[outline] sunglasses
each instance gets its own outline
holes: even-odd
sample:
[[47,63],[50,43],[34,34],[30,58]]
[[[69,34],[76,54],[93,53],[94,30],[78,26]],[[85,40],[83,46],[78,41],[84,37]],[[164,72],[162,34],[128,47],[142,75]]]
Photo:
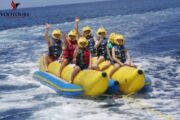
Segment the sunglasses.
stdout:
[[123,39],[117,39],[117,41],[119,41],[123,42]]
[[54,36],[62,36],[59,34],[54,34]]
[[100,32],[99,35],[105,35],[105,32]]
[[86,42],[80,42],[80,44],[86,44]]
[[86,31],[83,32],[85,33],[90,33],[90,30],[86,30]]
[[77,36],[70,35],[69,37],[71,38],[75,38]]

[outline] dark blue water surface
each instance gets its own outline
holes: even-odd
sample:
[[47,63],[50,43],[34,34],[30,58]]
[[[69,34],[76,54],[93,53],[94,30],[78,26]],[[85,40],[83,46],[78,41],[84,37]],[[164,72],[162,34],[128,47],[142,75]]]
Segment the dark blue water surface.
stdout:
[[[146,0],[114,0],[112,1],[99,2],[91,3],[85,3],[69,5],[60,5],[47,7],[19,9],[18,9],[14,12],[27,12],[31,15],[30,16],[25,18],[14,19],[10,18],[8,19],[5,17],[1,17],[0,30],[4,29],[17,27],[22,26],[27,26],[43,24],[47,22],[54,24],[56,23],[60,23],[69,22],[74,20],[74,17],[78,16],[82,19],[97,18],[95,17],[109,16],[122,15],[144,13],[150,11],[156,11],[171,8],[175,8],[180,6],[180,1],[178,0],[150,0],[152,1]],[[12,10],[3,10],[0,12],[12,12]]]
[[[78,120],[100,119],[107,120],[111,119],[116,120],[122,119],[123,120],[162,120],[170,118],[179,120],[180,110],[179,111],[180,103],[180,46],[180,0],[112,0],[114,1],[109,1],[67,5],[61,5],[46,7],[19,9],[13,12],[28,12],[30,16],[23,18],[10,18],[0,16],[0,73],[0,119],[17,120],[22,120],[26,119],[31,120],[48,120],[52,119],[57,120]],[[67,32],[73,28],[74,22],[74,18],[78,15],[80,18],[79,28],[81,29],[83,26],[88,25],[92,27],[94,36],[97,28],[102,25],[107,29],[108,33],[113,32],[122,33],[126,39],[126,46],[130,53],[135,64],[146,72],[146,75],[149,75],[153,83],[152,85],[153,89],[152,93],[136,96],[135,97],[141,101],[140,104],[146,104],[154,111],[143,108],[138,103],[132,102],[128,102],[119,98],[107,99],[97,101],[81,99],[72,99],[64,98],[58,95],[51,89],[42,85],[37,81],[32,78],[33,73],[38,69],[38,65],[39,57],[47,52],[47,46],[44,40],[44,24],[47,22],[53,25],[49,32],[56,28],[60,28],[63,32]],[[12,12],[12,10],[1,10],[0,12]],[[102,106],[111,106],[107,107],[102,108]]]

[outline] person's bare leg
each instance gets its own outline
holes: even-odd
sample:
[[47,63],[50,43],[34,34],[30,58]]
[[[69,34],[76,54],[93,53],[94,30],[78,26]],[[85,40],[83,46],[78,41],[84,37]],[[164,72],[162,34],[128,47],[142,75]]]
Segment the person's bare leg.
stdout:
[[43,61],[43,65],[45,68],[46,73],[48,70],[48,64],[47,55],[44,55],[43,58],[44,59]]
[[91,70],[95,70],[100,71],[99,67],[96,65],[92,65]]
[[120,68],[120,66],[117,62],[115,65],[114,63],[114,66],[109,75],[109,78],[111,78],[114,73]]
[[99,64],[105,60],[103,56],[100,56],[97,60],[96,65],[95,63],[96,70],[100,71]]
[[48,65],[52,62],[51,58],[47,55],[45,55],[44,58],[43,62],[44,60],[43,64],[45,68],[46,72],[48,72]]
[[71,81],[70,81],[72,84],[75,77],[80,71],[81,70],[79,66],[76,66],[73,71],[71,77]]
[[103,71],[109,67],[110,67],[111,63],[110,61],[106,61],[106,63],[101,69],[101,71]]
[[63,71],[64,67],[68,64],[68,60],[67,59],[63,59],[63,62],[62,60],[61,65],[59,71],[59,77],[61,77],[62,69]]
[[105,61],[105,58],[102,56],[100,56],[97,61],[97,65],[98,65],[104,61]]
[[137,67],[131,60],[130,64],[131,66],[137,68]]
[[135,67],[136,68],[138,66],[134,65],[135,64],[131,61],[126,61],[124,64],[131,67]]

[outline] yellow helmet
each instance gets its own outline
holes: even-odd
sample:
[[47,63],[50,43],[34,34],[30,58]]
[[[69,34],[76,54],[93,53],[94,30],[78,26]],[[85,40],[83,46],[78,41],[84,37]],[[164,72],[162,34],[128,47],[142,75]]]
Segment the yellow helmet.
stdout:
[[88,42],[86,38],[84,37],[80,37],[78,40],[78,45],[81,49],[82,48],[84,47],[79,43],[86,43],[85,47],[89,46],[88,45]]
[[61,38],[61,30],[60,29],[56,29],[54,30],[53,30],[52,34],[52,38],[55,39],[57,39],[55,35],[57,34],[60,35]]
[[116,36],[116,33],[112,32],[109,36],[109,41],[112,43],[114,43],[114,40]]
[[123,40],[122,46],[123,45],[125,44],[125,39],[123,35],[121,34],[117,34],[114,39],[114,43],[118,45],[120,45],[117,40],[119,39]]
[[83,27],[82,31],[83,35],[85,31],[90,31],[89,35],[93,34],[92,33],[92,31],[90,27],[88,26],[84,26],[86,27]]
[[76,38],[77,34],[75,30],[71,30],[68,34],[68,36],[75,36]]
[[99,33],[105,33],[106,34],[107,33],[105,28],[104,27],[100,27],[99,29],[98,27],[97,34],[99,37]]

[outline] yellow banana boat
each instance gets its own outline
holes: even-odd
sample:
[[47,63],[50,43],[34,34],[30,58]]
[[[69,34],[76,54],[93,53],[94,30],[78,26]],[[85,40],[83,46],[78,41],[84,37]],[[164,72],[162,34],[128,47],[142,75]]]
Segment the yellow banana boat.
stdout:
[[[140,90],[144,87],[145,79],[145,75],[143,71],[133,67],[128,66],[124,66],[120,68],[112,75],[111,79],[119,82],[119,86],[121,93],[122,91],[125,95],[126,94],[134,93]],[[113,68],[113,65],[110,66],[110,67],[103,71],[106,72],[109,77],[110,72]],[[101,63],[100,62],[99,68],[101,69],[106,63],[105,61]],[[98,58],[93,58],[93,62],[95,62],[97,59]]]
[[[103,72],[92,70],[83,70],[78,73],[74,79],[74,84],[78,86],[81,86],[84,92],[83,94],[87,96],[97,96],[102,94],[107,90],[108,86],[108,81],[109,83],[107,76],[105,72]],[[74,69],[72,65],[68,65],[63,69],[62,73],[61,78],[58,78],[59,74],[59,69],[61,64],[57,61],[50,63],[48,67],[48,73],[46,72],[43,73],[52,74],[50,75],[56,76],[56,81],[48,79],[48,77],[43,74],[43,75],[40,73],[38,72],[34,75],[42,75],[40,76],[45,78],[44,79],[52,84],[56,85],[57,86],[57,81],[59,81],[68,83],[68,85],[65,85],[65,87],[69,89],[69,92],[73,91],[75,88],[70,86],[70,83],[69,83],[71,76],[71,74],[73,70]],[[40,70],[41,72],[45,71],[45,68],[43,62],[44,62],[43,55],[40,59]],[[64,86],[62,83],[60,83],[59,82],[58,87],[63,88],[64,88]],[[72,88],[73,90],[70,89]]]

